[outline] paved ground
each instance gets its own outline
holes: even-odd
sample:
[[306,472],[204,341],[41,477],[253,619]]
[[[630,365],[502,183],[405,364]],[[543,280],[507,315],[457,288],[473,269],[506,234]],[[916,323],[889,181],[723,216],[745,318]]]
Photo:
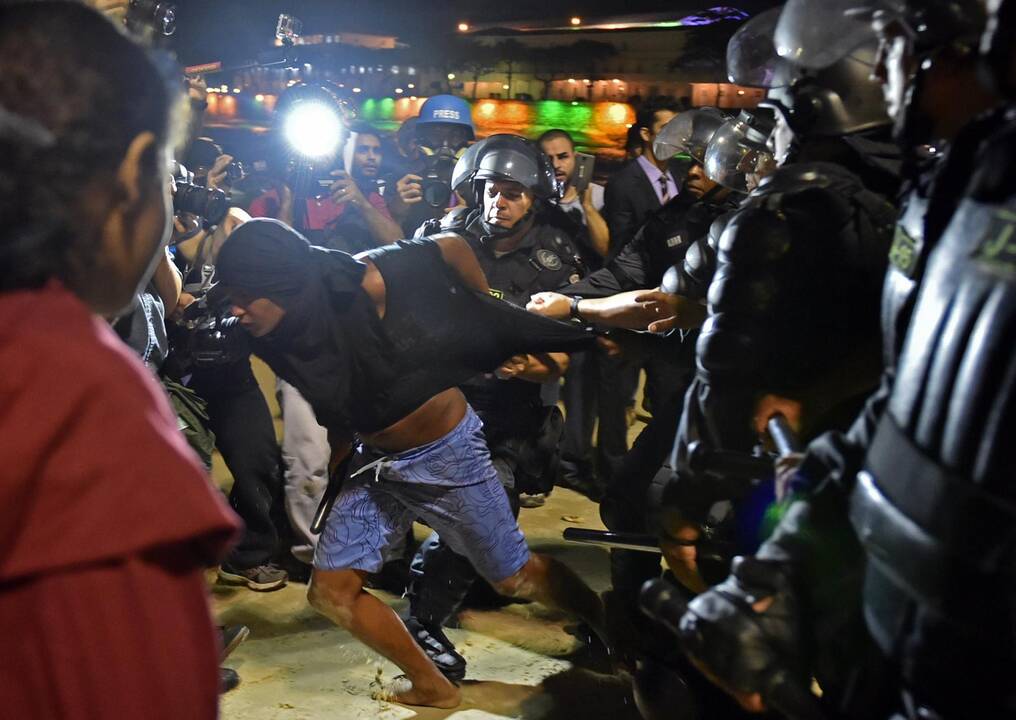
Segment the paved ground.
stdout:
[[[516,605],[497,611],[465,611],[460,628],[448,631],[469,663],[468,681],[463,687],[464,704],[454,711],[407,708],[374,699],[397,674],[398,670],[310,609],[304,598],[305,586],[292,584],[279,592],[260,594],[218,586],[213,589],[220,622],[248,624],[252,636],[226,662],[240,673],[243,684],[223,698],[222,715],[225,719],[402,718],[476,720],[487,718],[622,720],[638,718],[622,681],[581,668],[584,646],[565,630],[571,622],[536,605]],[[544,507],[522,510],[522,525],[533,548],[564,560],[601,591],[607,580],[607,555],[602,549],[565,545],[560,539],[564,526],[601,527],[594,505],[577,494],[556,489]],[[405,600],[379,592],[390,604],[400,609]]]

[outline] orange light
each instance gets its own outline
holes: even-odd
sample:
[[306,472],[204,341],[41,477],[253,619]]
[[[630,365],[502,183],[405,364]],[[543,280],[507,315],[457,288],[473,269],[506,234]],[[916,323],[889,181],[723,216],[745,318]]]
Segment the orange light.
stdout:
[[570,21],[572,26],[577,26],[581,24],[581,18],[576,16],[577,17],[572,17]]
[[496,103],[488,101],[480,103],[478,110],[480,115],[486,118],[490,118],[495,115],[497,108]]
[[575,84],[576,82],[575,78],[569,78],[568,81],[571,84]]
[[457,27],[458,31],[464,33],[469,31],[470,27],[467,22],[460,22]]

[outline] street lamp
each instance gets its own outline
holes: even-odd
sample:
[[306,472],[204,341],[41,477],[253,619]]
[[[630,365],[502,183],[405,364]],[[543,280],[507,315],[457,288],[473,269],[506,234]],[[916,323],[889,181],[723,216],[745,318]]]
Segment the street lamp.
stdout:
[[579,26],[581,23],[581,18],[576,16],[575,16],[571,18],[570,22],[572,26]]
[[460,22],[457,26],[458,31],[464,33],[469,31],[470,27],[467,22]]

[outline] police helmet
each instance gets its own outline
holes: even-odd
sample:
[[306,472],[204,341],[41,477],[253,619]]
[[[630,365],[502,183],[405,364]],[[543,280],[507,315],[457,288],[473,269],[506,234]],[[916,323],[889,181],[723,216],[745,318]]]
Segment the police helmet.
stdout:
[[475,170],[472,177],[474,183],[490,180],[504,180],[518,182],[530,191],[537,199],[546,200],[558,199],[561,195],[561,187],[556,179],[551,161],[534,143],[519,136],[507,134],[490,136],[472,147],[479,147],[475,156]]
[[736,191],[745,192],[749,191],[747,174],[761,175],[775,167],[775,162],[765,143],[773,128],[773,118],[764,110],[751,112],[742,110],[736,118],[728,120],[714,132],[704,154],[703,164],[707,176],[714,181]]
[[664,125],[654,140],[653,151],[655,157],[662,160],[668,159],[681,152],[686,152],[698,163],[703,163],[706,149],[713,134],[728,119],[718,108],[704,107],[678,114]]
[[873,30],[868,25],[864,41],[852,38],[846,45],[852,45],[849,52],[821,68],[807,68],[779,54],[774,35],[780,17],[780,8],[774,8],[757,16],[739,29],[728,43],[727,53],[728,73],[732,82],[769,89],[766,100],[760,106],[773,108],[782,115],[797,136],[840,136],[867,130],[889,124],[881,87],[871,76],[877,49],[877,41]]

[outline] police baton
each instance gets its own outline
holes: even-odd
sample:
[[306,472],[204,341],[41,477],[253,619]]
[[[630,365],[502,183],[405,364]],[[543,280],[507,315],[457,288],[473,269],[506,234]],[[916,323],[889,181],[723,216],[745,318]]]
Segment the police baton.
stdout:
[[316,535],[321,533],[345,479],[351,461],[355,453],[351,451],[329,476],[328,484],[316,511],[310,526],[310,532]]

